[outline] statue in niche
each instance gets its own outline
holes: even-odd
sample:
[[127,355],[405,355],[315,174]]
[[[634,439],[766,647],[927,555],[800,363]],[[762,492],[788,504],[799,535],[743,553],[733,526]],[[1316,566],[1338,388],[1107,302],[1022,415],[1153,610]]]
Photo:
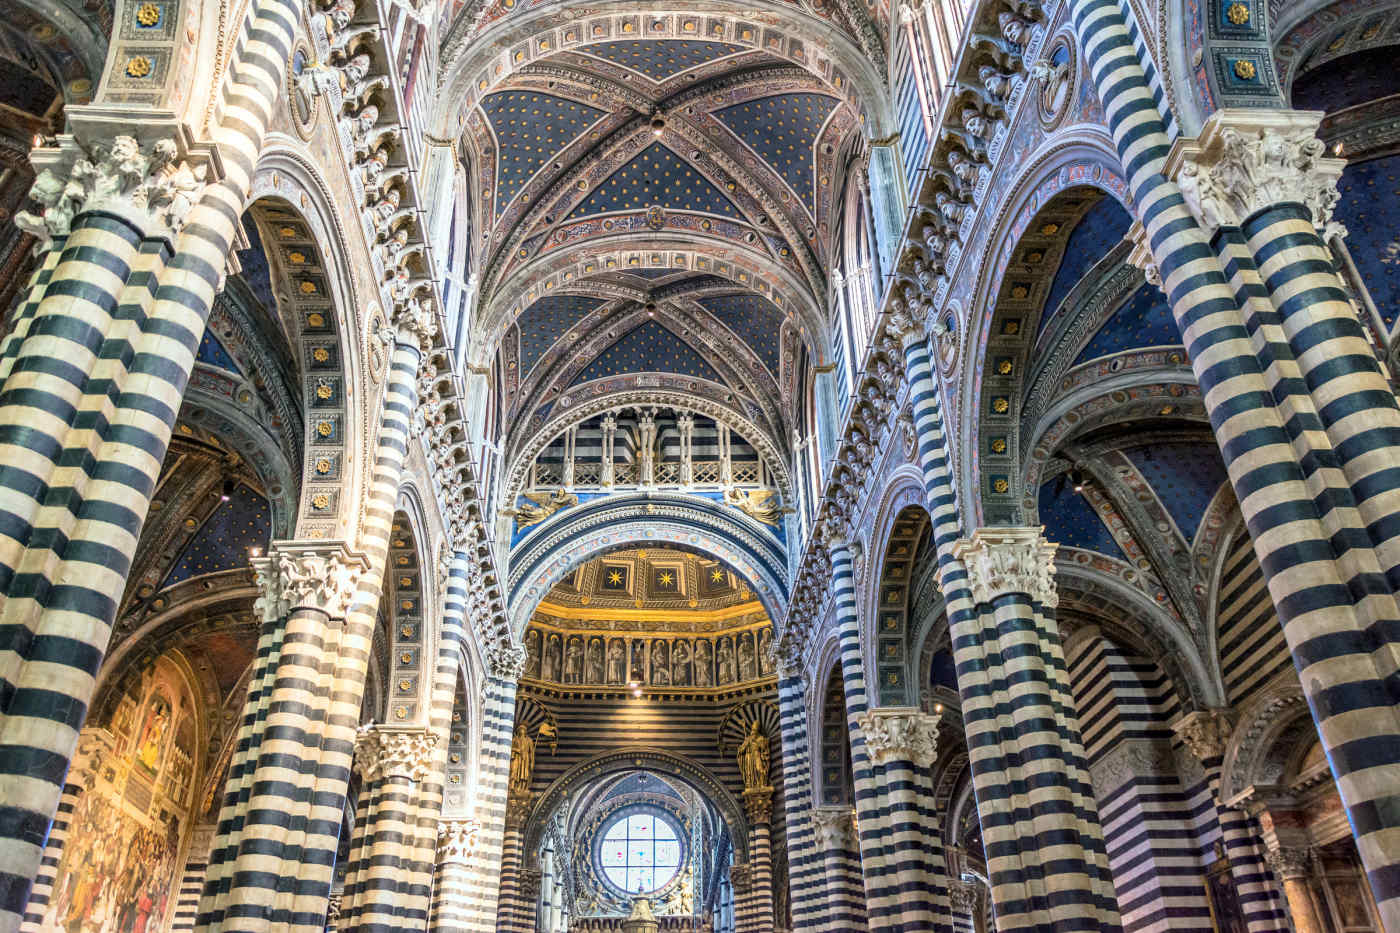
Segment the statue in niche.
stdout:
[[526,725],[522,723],[516,727],[512,741],[508,788],[511,795],[518,797],[528,794],[535,761],[535,742],[530,736]]
[[746,791],[769,787],[770,745],[768,738],[763,733],[759,722],[756,718],[752,723],[749,732],[739,747],[737,755],[738,763]]
[[739,636],[738,658],[739,662],[739,674],[742,682],[757,679],[757,669],[753,637],[752,633],[746,632]]
[[609,643],[607,657],[607,683],[621,685],[626,679],[626,645],[621,639],[614,639]]
[[587,683],[602,684],[604,679],[603,639],[594,637],[589,643],[587,653]]
[[541,679],[548,681],[555,681],[559,680],[561,657],[561,640],[559,635],[551,634],[548,638],[542,664]]
[[525,675],[536,678],[540,677],[541,659],[540,631],[532,629],[526,634],[526,650],[527,654]]
[[717,681],[720,686],[733,683],[735,679],[735,661],[733,645],[731,639],[727,636],[719,640],[717,651],[718,672]]
[[632,642],[631,647],[630,681],[637,684],[646,684],[646,655],[645,642],[639,639]]
[[694,652],[695,668],[694,681],[696,686],[708,687],[712,685],[712,650],[710,641],[706,639],[697,641]]
[[671,680],[669,662],[669,653],[667,642],[660,640],[653,642],[652,655],[652,684],[659,686],[670,686]]
[[674,643],[672,654],[672,684],[678,686],[689,686],[691,682],[689,666],[691,658],[690,646],[687,641],[682,640]]
[[569,641],[564,664],[564,682],[571,684],[580,683],[582,678],[583,654],[583,645],[581,637],[573,636]]
[[763,629],[760,633],[758,643],[758,661],[761,672],[766,675],[773,673],[774,665],[772,657],[772,647],[773,633],[771,627]]

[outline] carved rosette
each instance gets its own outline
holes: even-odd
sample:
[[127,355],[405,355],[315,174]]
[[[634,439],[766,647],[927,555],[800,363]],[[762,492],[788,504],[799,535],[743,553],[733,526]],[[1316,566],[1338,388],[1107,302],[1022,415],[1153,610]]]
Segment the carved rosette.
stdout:
[[469,865],[476,848],[481,827],[477,821],[472,819],[459,819],[439,821],[439,832],[438,859],[440,863],[449,864]]
[[58,138],[55,145],[32,152],[31,161],[39,171],[29,195],[40,207],[39,213],[20,211],[13,217],[17,226],[40,239],[45,250],[54,236],[68,236],[74,217],[89,210],[104,210],[122,215],[151,235],[176,236],[212,178],[210,161],[183,150],[174,137],[142,141],[130,135],[119,134],[85,143],[68,134]]
[[819,847],[825,851],[853,851],[856,846],[856,840],[853,813],[849,807],[822,807],[812,810],[812,821],[814,833]]
[[1287,202],[1302,204],[1311,212],[1314,224],[1328,235],[1345,235],[1345,230],[1331,218],[1340,195],[1336,186],[1347,160],[1325,157],[1325,144],[1314,135],[1324,113],[1308,111],[1225,109],[1212,114],[1198,140],[1174,151],[1169,170],[1174,170],[1186,205],[1210,233],[1222,226],[1236,226],[1257,211]]
[[1054,578],[1054,556],[1058,546],[1044,540],[1041,527],[989,527],[977,530],[971,538],[959,541],[955,546],[955,555],[965,563],[974,599],[980,604],[992,602],[996,597],[1012,593],[1025,593],[1038,603],[1052,609],[1059,604]]
[[930,768],[937,754],[937,735],[940,716],[923,712],[915,708],[877,708],[866,711],[857,718],[864,736],[867,750],[875,764],[884,765],[893,762],[909,762],[919,768]]
[[277,562],[281,601],[288,611],[300,609],[317,609],[334,618],[343,617],[356,592],[361,574],[369,568],[365,556],[353,552],[342,542],[281,542],[276,545],[272,556]]
[[747,789],[741,794],[750,824],[755,826],[770,824],[772,815],[772,797],[774,790],[771,786]]
[[1311,859],[1310,849],[1300,847],[1280,847],[1269,848],[1264,855],[1271,870],[1280,881],[1303,879],[1307,877]]
[[736,894],[746,893],[752,888],[751,866],[747,863],[735,863],[730,866],[729,875],[732,888]]
[[1232,731],[1232,726],[1225,711],[1218,709],[1196,710],[1184,716],[1173,725],[1173,730],[1197,759],[1202,762],[1222,757]]
[[356,768],[367,782],[382,779],[408,781],[414,783],[422,782],[431,771],[433,763],[432,753],[438,736],[425,730],[397,731],[375,726],[362,727],[357,737],[354,756]]

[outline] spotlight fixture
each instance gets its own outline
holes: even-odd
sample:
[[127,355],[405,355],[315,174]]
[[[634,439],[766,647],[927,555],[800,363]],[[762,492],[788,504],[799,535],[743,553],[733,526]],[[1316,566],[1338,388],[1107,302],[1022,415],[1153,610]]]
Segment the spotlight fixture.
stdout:
[[666,123],[665,117],[659,109],[653,111],[650,123],[651,129],[654,136],[660,137],[665,129]]
[[234,480],[230,478],[225,478],[222,484],[220,498],[222,502],[226,502],[230,501],[231,496],[235,489],[235,484]]
[[250,558],[256,558],[260,557],[262,552],[260,547],[253,546],[248,549],[248,551]]
[[1069,472],[1069,479],[1075,493],[1083,493],[1087,480],[1082,471],[1077,468],[1072,468]]
[[655,302],[647,302],[644,307],[648,317],[652,317],[654,318],[657,306]]

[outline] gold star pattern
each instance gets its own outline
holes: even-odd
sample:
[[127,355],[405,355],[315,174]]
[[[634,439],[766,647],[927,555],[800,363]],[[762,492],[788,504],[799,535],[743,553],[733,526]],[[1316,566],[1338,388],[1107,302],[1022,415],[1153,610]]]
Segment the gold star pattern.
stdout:
[[622,581],[622,576],[620,571],[615,570],[610,573],[608,578],[610,583],[614,585],[620,585]]
[[482,106],[499,143],[496,212],[498,216],[519,191],[545,164],[603,116],[602,110],[550,95],[521,91],[506,91],[486,96]]
[[711,570],[711,581],[715,583],[720,583],[723,579],[723,572],[718,569]]
[[662,572],[659,578],[661,585],[666,586],[672,585],[674,578],[670,572]]

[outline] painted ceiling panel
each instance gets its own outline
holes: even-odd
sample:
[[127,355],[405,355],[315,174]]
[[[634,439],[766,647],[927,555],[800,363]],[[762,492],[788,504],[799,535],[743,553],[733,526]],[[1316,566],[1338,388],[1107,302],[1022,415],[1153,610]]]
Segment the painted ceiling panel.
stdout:
[[240,275],[267,311],[275,317],[277,312],[277,307],[271,283],[268,263],[256,224],[249,216],[245,215],[243,225],[246,234],[250,243],[250,248],[237,253],[242,269]]
[[220,504],[191,539],[162,584],[163,588],[193,577],[247,566],[249,547],[266,547],[272,535],[268,500],[247,486],[240,484],[231,494],[229,500]]
[[1058,476],[1040,487],[1038,504],[1039,520],[1045,527],[1046,538],[1058,544],[1095,551],[1125,562],[1126,557],[1110,531],[1088,500],[1078,493]]
[[1394,329],[1400,310],[1400,264],[1395,260],[1400,253],[1400,156],[1391,156],[1347,166],[1339,183],[1341,197],[1336,209],[1336,216],[1348,229],[1347,247],[1361,275],[1362,280],[1387,327]]
[[686,71],[728,55],[744,51],[743,47],[719,42],[696,40],[660,39],[656,40],[621,40],[590,46],[586,49],[587,53],[638,72],[655,82],[663,82]]
[[1112,314],[1076,359],[1075,365],[1090,360],[1128,350],[1146,347],[1180,345],[1181,337],[1165,295],[1156,286],[1145,284]]
[[660,143],[654,143],[611,176],[572,212],[570,220],[597,214],[616,211],[642,210],[657,204],[668,210],[704,212],[741,220],[742,216],[723,193],[688,164]]
[[1122,240],[1131,224],[1131,217],[1113,197],[1105,196],[1087,212],[1069,236],[1061,262],[1050,289],[1040,321],[1041,331],[1065,298],[1091,268]]
[[537,361],[561,336],[585,317],[604,303],[603,299],[581,296],[560,295],[542,298],[534,303],[521,314],[517,322],[520,335],[520,367],[522,374],[529,372]]
[[751,293],[702,299],[700,303],[746,343],[762,360],[775,377],[778,373],[780,353],[780,331],[783,318],[782,312],[765,298]]
[[242,374],[236,363],[225,347],[210,330],[206,329],[197,351],[196,361],[228,371],[241,376]]
[[815,214],[815,145],[821,129],[838,103],[837,99],[819,94],[804,93],[773,96],[738,104],[716,112],[716,117],[774,168]]
[[498,216],[530,178],[555,155],[604,115],[604,111],[565,99],[531,91],[505,91],[488,95],[483,102],[483,109],[497,138],[499,155],[498,164],[496,210]]
[[647,321],[621,337],[595,358],[573,381],[574,385],[609,376],[641,372],[664,372],[700,378],[723,384],[724,380],[700,354],[670,331],[654,321]]
[[1211,443],[1161,443],[1124,452],[1151,486],[1187,541],[1193,541],[1209,504],[1227,477],[1218,449]]

